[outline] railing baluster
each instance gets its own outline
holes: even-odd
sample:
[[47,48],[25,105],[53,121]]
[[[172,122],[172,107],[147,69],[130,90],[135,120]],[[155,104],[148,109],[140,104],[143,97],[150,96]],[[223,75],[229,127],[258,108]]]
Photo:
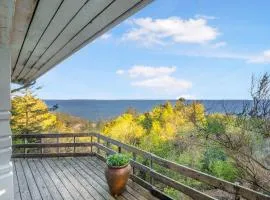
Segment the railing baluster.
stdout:
[[[57,150],[58,155],[60,153],[60,149],[58,145]],[[59,144],[59,137],[57,137],[57,144]]]
[[[24,144],[27,144],[28,143],[27,138],[24,138]],[[24,154],[27,154],[27,148],[24,148]]]
[[[132,152],[132,156],[134,161],[136,161],[136,153]],[[131,167],[133,168],[133,173],[135,176],[136,170],[135,172],[135,167]]]
[[119,145],[118,147],[118,153],[121,153],[122,151],[121,147]]
[[[153,180],[154,182],[152,175],[151,174],[151,170],[149,174],[150,180],[150,184],[153,185],[154,184]],[[150,155],[150,168],[153,169],[153,164],[152,155]]]
[[74,136],[73,141],[73,146],[74,144],[73,149],[73,153],[77,152],[76,151],[75,147],[76,137],[76,136]]
[[[91,144],[94,144],[93,143],[93,136],[90,136],[90,140]],[[93,146],[91,145],[90,150],[91,148],[91,154],[93,151]]]
[[[100,138],[97,134],[97,141],[99,145],[100,143]],[[97,153],[100,154],[100,150],[97,146]]]
[[[108,147],[110,150],[110,145],[111,147],[110,142],[106,142],[107,149]],[[105,154],[108,156],[111,154],[107,153]]]

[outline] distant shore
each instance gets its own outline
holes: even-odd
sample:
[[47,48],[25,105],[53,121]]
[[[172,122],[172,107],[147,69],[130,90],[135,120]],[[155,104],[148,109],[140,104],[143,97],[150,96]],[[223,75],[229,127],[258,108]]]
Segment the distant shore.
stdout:
[[[140,113],[146,112],[150,111],[153,107],[158,105],[163,104],[167,101],[169,101],[174,105],[177,100],[45,100],[46,104],[50,107],[57,104],[58,106],[58,111],[89,120],[95,122],[102,120],[107,120],[112,118],[118,116],[124,112],[129,108],[134,108]],[[245,105],[249,105],[253,102],[250,100],[195,100],[200,102],[204,105],[207,113],[216,113],[214,112],[223,113],[238,113],[242,111]],[[194,100],[186,100],[187,105]]]

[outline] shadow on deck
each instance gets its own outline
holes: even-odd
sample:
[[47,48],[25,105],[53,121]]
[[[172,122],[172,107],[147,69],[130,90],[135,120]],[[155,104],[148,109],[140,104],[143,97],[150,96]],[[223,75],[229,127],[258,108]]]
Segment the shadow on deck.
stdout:
[[157,199],[156,197],[152,196],[150,192],[131,180],[129,180],[126,190],[121,196],[115,198],[110,195],[104,174],[105,163],[92,155],[91,157],[63,158],[30,158],[25,159],[21,158],[13,159],[14,167],[15,200],[32,200],[41,199],[52,200],[50,199],[61,200],[73,199],[78,200],[107,200],[112,199],[135,200]]

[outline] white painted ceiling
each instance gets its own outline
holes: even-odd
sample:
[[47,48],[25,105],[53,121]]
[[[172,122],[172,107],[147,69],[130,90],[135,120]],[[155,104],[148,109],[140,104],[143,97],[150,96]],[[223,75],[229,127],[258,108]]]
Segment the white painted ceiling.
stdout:
[[[12,64],[12,82],[22,84],[28,83],[35,80],[69,56],[113,27],[151,2],[153,0],[16,0],[14,3],[14,13],[10,39]],[[0,10],[0,21],[3,16],[3,11]],[[77,66],[79,71],[79,66]]]

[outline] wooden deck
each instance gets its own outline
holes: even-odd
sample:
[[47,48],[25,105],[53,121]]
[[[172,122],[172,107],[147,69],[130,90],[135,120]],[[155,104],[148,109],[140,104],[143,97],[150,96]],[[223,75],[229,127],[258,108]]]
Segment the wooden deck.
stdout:
[[15,200],[36,200],[40,199],[47,200],[72,200],[70,199],[79,200],[108,200],[112,199],[131,200],[138,200],[157,199],[156,197],[152,196],[150,192],[131,180],[129,180],[126,190],[121,196],[115,198],[110,195],[104,174],[105,163],[97,158],[95,157],[87,157],[65,158],[40,158],[36,159],[30,158],[25,159],[21,158],[13,159],[14,167]]

